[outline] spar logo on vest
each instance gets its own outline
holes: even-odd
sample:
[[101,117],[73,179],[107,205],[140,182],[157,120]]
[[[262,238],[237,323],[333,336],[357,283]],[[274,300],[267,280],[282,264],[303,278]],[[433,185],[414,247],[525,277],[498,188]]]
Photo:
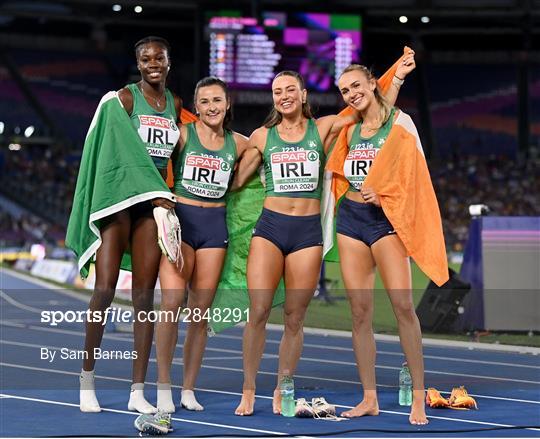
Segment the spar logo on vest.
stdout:
[[[320,159],[318,151],[312,150],[307,150],[301,147],[285,147],[279,152],[270,153],[270,160],[275,193],[306,191],[312,191],[317,189],[319,177]],[[316,143],[310,140],[309,147],[316,147]]]
[[170,158],[175,146],[178,141],[180,133],[174,120],[159,116],[149,115],[139,115],[139,125],[138,132],[140,137],[146,145],[149,154],[154,157]]
[[225,195],[230,178],[232,169],[229,163],[221,157],[207,154],[190,153],[185,158],[184,167],[182,177],[182,186],[189,192],[202,197],[213,198],[220,198]]
[[372,142],[364,142],[352,145],[344,163],[344,174],[347,179],[355,189],[360,190],[362,185],[362,183],[368,174],[370,167],[371,167],[376,156],[380,150],[380,146],[384,145],[385,137],[378,140],[378,145],[374,146]]

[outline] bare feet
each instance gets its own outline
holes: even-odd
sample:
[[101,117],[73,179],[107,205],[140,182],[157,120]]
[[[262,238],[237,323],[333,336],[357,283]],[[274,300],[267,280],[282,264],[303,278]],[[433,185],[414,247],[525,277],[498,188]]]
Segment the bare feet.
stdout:
[[273,404],[273,413],[279,415],[281,414],[281,393],[279,389],[274,390],[272,406]]
[[424,390],[413,390],[413,399],[409,421],[413,425],[425,425],[429,423],[425,411],[425,397]]
[[255,390],[243,390],[241,401],[239,405],[235,411],[235,415],[240,416],[251,416],[254,410],[255,396]]
[[354,408],[348,411],[342,413],[341,416],[349,418],[365,416],[377,416],[379,413],[379,408],[377,399],[365,399]]

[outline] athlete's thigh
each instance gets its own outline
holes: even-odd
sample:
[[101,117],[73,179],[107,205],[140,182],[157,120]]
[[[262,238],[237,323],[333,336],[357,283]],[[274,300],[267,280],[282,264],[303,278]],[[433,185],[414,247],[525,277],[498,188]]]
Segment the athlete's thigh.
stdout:
[[188,301],[189,306],[195,306],[203,308],[207,308],[211,306],[220,278],[227,250],[224,248],[204,248],[195,251],[195,263],[190,285],[190,289]]
[[146,288],[150,288],[154,287],[157,277],[161,255],[161,251],[157,243],[157,227],[154,219],[149,217],[144,217],[137,220],[132,226],[131,244],[132,256],[132,264],[134,284],[143,283],[140,287]]
[[372,245],[371,249],[384,285],[387,291],[396,290],[411,290],[412,284],[410,262],[407,252],[401,240],[395,233],[394,235],[386,236],[380,239]]
[[121,211],[104,219],[102,226],[100,230],[102,242],[97,251],[96,258],[96,286],[103,287],[106,285],[101,285],[102,281],[106,284],[113,283],[107,287],[113,288],[116,286],[116,282],[119,273],[122,256],[128,246],[129,242],[131,223],[130,217],[128,211]]
[[286,314],[292,308],[306,308],[312,298],[319,280],[322,258],[322,246],[313,246],[288,254],[285,259],[285,273],[284,277],[286,290],[285,309]]
[[159,278],[162,288],[185,288],[185,287],[191,278],[195,264],[195,251],[183,241],[180,248],[182,255],[182,260],[183,262],[181,266],[171,262],[164,256],[162,256],[159,268]]
[[262,237],[252,237],[247,263],[247,284],[251,305],[271,306],[272,300],[276,289],[283,274],[284,258],[282,252],[278,249],[276,245]]
[[195,260],[195,251],[188,245],[182,242],[181,249],[183,260],[183,265],[179,266],[175,263],[171,263],[166,256],[162,255],[160,260],[159,275],[161,291],[162,296],[166,298],[183,298],[186,287],[191,277]]
[[344,284],[347,290],[353,290],[372,289],[374,285],[375,273],[375,262],[370,248],[365,243],[361,241],[342,234],[337,234],[338,247],[340,260],[340,267]]

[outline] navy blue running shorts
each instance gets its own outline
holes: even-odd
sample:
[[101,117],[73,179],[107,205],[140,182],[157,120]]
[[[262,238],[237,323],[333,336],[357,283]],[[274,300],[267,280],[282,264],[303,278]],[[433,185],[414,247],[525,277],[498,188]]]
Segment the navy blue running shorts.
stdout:
[[153,215],[153,211],[154,207],[152,204],[152,200],[147,200],[134,205],[129,208],[129,212],[132,224],[135,224],[139,219],[146,218],[150,218],[154,219]]
[[344,198],[340,205],[337,215],[336,228],[337,233],[344,235],[363,242],[370,247],[377,241],[385,236],[391,235],[396,233],[393,227],[383,212],[382,208],[371,203],[360,203]]
[[204,207],[194,206],[177,202],[175,206],[175,210],[181,226],[181,237],[183,241],[195,250],[203,248],[227,248],[228,244],[228,232],[226,222],[226,210],[225,206],[215,207]]
[[253,231],[252,237],[258,236],[268,240],[277,246],[285,256],[292,253],[305,248],[323,245],[322,231],[320,214],[305,216],[293,216],[280,213],[264,208]]

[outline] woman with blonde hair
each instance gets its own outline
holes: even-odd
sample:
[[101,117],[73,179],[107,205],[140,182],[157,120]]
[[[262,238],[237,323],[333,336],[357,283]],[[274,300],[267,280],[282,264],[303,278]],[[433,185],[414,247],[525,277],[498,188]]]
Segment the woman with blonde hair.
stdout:
[[[410,117],[391,105],[380,92],[375,77],[365,66],[353,64],[344,70],[338,81],[338,86],[345,103],[360,115],[360,121],[345,128],[326,167],[345,182],[342,199],[337,214],[336,228],[342,276],[350,303],[353,321],[352,339],[363,390],[363,400],[354,408],[343,413],[344,417],[357,417],[367,415],[378,415],[379,411],[376,388],[375,369],[376,348],[372,325],[375,266],[379,271],[397,320],[401,344],[412,376],[413,396],[410,418],[410,424],[422,425],[428,423],[424,403],[424,372],[420,324],[415,312],[412,295],[412,284],[409,257],[411,253],[420,265],[425,259],[421,254],[417,260],[409,245],[417,238],[408,233],[407,223],[423,222],[427,235],[435,242],[442,240],[442,257],[440,247],[433,249],[438,257],[437,275],[431,277],[442,283],[447,272],[446,258],[438,208],[416,130]],[[424,193],[412,201],[405,194],[417,191],[419,186]],[[420,213],[421,206],[430,206],[431,211]],[[402,217],[403,211],[410,211],[406,222]],[[393,80],[399,84],[403,79],[396,75]],[[424,271],[431,274],[432,267]]]

